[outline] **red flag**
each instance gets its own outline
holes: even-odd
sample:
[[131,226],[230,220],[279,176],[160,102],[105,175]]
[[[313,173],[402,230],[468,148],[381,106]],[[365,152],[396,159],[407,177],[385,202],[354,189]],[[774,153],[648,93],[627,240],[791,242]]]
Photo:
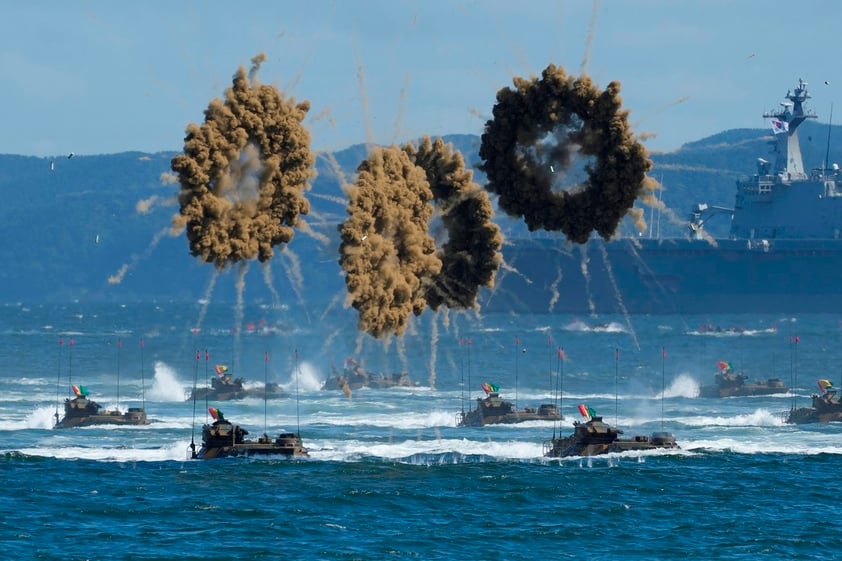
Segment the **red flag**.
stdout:
[[72,338],[69,340],[69,344],[71,347],[74,346],[74,340]]
[[558,358],[562,360],[566,360],[566,354],[563,348],[559,348],[558,351]]
[[799,335],[798,337],[796,334],[795,338],[795,342],[797,345],[800,341]]
[[205,358],[206,362],[209,361],[209,353],[206,349],[205,354]]
[[196,360],[199,361],[200,359],[200,351],[197,350],[196,353]]
[[265,362],[269,363],[269,353],[267,352],[265,352]]
[[64,342],[63,338],[60,338],[59,341],[59,345],[63,345],[64,343]]
[[143,348],[144,346],[144,341],[142,338],[140,341],[140,347]]
[[119,337],[117,343],[118,348],[121,348],[122,344],[121,340]]
[[472,340],[470,337],[467,342],[468,345],[472,345]]
[[667,354],[664,347],[662,347],[662,358],[666,358]]
[[516,346],[519,346],[520,344],[519,338],[517,337],[515,337],[515,340]]

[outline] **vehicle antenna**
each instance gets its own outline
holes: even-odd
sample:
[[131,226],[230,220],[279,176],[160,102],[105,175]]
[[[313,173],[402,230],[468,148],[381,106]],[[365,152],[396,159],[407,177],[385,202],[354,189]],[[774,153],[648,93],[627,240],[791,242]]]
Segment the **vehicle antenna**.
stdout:
[[142,407],[145,412],[145,385],[144,370],[143,353],[144,345],[144,341],[142,338],[140,341],[140,347],[141,351],[140,355],[141,363],[141,383],[142,403]]
[[196,402],[196,398],[198,375],[198,367],[200,359],[200,352],[198,349],[195,354],[194,379],[192,394],[193,407],[191,425],[191,440],[190,447],[192,460],[197,458],[195,442],[194,435],[195,437],[195,424]]
[[296,395],[296,425],[297,429],[296,432],[300,438],[300,420],[299,397],[299,381],[300,373],[299,356],[297,348],[295,350],[295,373]]
[[665,364],[666,352],[664,347],[662,347],[662,382],[661,405],[661,431],[665,430],[664,429],[664,409],[665,387]]
[[268,438],[267,421],[267,410],[268,388],[268,371],[269,355],[268,351],[265,352],[264,367],[264,436]]
[[619,348],[616,348],[615,351],[615,426],[618,426],[618,376],[619,354]]
[[60,380],[61,376],[61,357],[64,340],[60,336],[59,341],[59,347],[58,366],[57,381],[56,408],[55,415],[56,423],[58,423],[60,419],[59,411],[60,389],[61,384]]

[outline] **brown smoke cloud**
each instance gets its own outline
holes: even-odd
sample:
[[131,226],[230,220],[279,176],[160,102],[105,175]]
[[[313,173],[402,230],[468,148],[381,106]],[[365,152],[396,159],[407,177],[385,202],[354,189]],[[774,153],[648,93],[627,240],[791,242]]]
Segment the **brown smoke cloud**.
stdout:
[[347,210],[349,216],[340,227],[340,265],[344,271],[349,303],[359,312],[359,328],[378,338],[390,333],[403,334],[410,312],[420,316],[425,307],[423,282],[441,269],[441,262],[435,252],[435,244],[428,232],[428,224],[433,212],[431,191],[423,170],[412,163],[405,152],[395,146],[387,148],[374,148],[358,168],[356,182],[347,188],[349,199]]
[[231,264],[256,258],[264,263],[273,256],[274,247],[291,240],[300,217],[309,213],[309,203],[304,196],[314,175],[314,157],[310,150],[310,134],[302,124],[310,107],[308,102],[297,103],[283,96],[276,88],[259,83],[256,76],[265,54],[254,56],[249,72],[242,67],[235,73],[231,87],[225,90],[225,100],[213,99],[205,111],[205,122],[200,126],[192,124],[187,127],[183,153],[174,157],[170,165],[181,186],[179,197],[180,212],[173,217],[173,230],[185,228],[191,254],[222,269]]
[[[562,231],[572,242],[585,243],[593,230],[605,239],[610,239],[621,220],[633,206],[636,199],[652,189],[654,182],[646,181],[646,173],[652,165],[645,147],[637,141],[628,124],[628,111],[622,110],[619,82],[611,82],[603,92],[586,76],[576,78],[567,75],[562,68],[550,64],[538,79],[513,79],[514,89],[504,88],[498,92],[492,119],[486,123],[480,150],[481,166],[488,179],[486,188],[499,196],[498,205],[509,215],[522,217],[530,230]],[[587,178],[573,189],[554,192],[555,171],[569,171],[579,155],[591,158],[584,170]]]
[[[403,147],[374,148],[358,168],[356,182],[347,188],[349,199],[346,221],[341,225],[340,264],[344,271],[349,303],[359,312],[359,328],[375,337],[404,333],[410,314],[420,315],[426,307],[470,308],[475,306],[479,286],[493,286],[494,274],[501,263],[500,250],[502,238],[499,228],[491,222],[493,208],[486,193],[472,181],[472,173],[466,169],[461,155],[439,139],[434,143],[425,137],[418,147],[408,144]],[[439,250],[429,232],[431,218],[437,209],[448,234],[447,240]]]

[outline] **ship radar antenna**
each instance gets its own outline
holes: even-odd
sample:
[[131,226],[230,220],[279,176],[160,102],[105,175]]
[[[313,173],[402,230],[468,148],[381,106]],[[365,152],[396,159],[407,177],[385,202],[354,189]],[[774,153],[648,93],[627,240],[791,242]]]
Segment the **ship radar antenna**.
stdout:
[[[826,144],[826,151],[825,160],[823,166],[823,175],[827,175],[827,170],[831,168],[829,157],[832,125],[833,109],[833,102],[831,101],[829,114],[828,127],[827,139]],[[826,80],[824,85],[830,86],[830,82]]]

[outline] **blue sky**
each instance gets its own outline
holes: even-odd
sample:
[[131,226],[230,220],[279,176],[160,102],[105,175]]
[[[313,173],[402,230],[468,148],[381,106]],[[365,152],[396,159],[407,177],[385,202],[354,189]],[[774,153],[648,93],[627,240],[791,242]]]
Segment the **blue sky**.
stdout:
[[673,151],[683,144],[731,128],[763,128],[762,112],[775,108],[800,77],[809,83],[820,122],[827,122],[831,104],[842,99],[842,66],[833,62],[838,58],[842,1],[818,0],[790,4],[776,1],[556,0],[350,1],[338,0],[221,2],[216,0],[58,1],[8,3],[0,24],[0,67],[3,77],[1,154],[45,155],[181,150],[186,124],[200,122],[210,99],[221,96],[236,69],[262,51],[269,57],[260,69],[260,80],[312,105],[307,122],[316,150],[335,150],[366,141],[387,144],[416,138],[425,134],[480,133],[492,110],[496,92],[517,76],[531,77],[553,62],[573,74],[588,73],[602,88],[614,79],[622,83],[622,96],[634,128],[651,151]]

